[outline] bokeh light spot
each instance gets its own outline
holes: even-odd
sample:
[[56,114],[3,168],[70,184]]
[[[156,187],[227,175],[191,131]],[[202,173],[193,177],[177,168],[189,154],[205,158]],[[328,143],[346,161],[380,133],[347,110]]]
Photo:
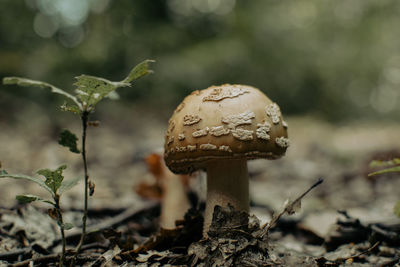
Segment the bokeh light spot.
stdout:
[[72,48],[78,45],[83,41],[84,37],[84,31],[82,27],[80,26],[72,26],[70,27],[66,27],[60,30],[59,39],[62,45],[68,48]]
[[33,27],[35,32],[41,37],[45,38],[49,38],[53,36],[57,31],[59,27],[59,24],[57,20],[52,19],[52,17],[44,15],[45,14],[37,13],[34,19]]

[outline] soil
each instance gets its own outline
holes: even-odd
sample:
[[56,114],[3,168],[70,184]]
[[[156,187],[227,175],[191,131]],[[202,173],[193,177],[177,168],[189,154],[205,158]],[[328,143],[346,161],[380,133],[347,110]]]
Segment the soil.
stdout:
[[[143,158],[151,153],[162,151],[167,120],[156,114],[131,109],[124,111],[125,118],[135,118],[135,122],[112,115],[102,117],[100,126],[89,129],[88,143],[89,173],[96,189],[90,200],[89,223],[92,230],[100,225],[101,230],[91,234],[76,264],[88,266],[163,266],[167,265],[198,266],[400,266],[400,219],[393,214],[393,207],[399,199],[400,176],[392,174],[368,178],[367,174],[374,170],[369,167],[371,159],[385,159],[400,155],[400,126],[389,122],[355,122],[338,125],[307,117],[287,118],[291,145],[285,157],[275,161],[257,160],[249,162],[251,209],[251,217],[234,211],[221,209],[215,214],[214,231],[207,240],[201,240],[201,215],[204,199],[204,173],[196,173],[188,180],[193,209],[174,231],[159,230],[160,203],[156,200],[143,198],[137,194],[136,189],[140,183],[156,183]],[[32,194],[48,197],[37,185],[28,182],[3,179],[0,184],[0,266],[28,264],[32,258],[37,258],[34,266],[56,266],[61,246],[56,223],[47,215],[47,205],[38,203],[20,206],[15,199],[16,194]],[[65,126],[79,134],[79,121],[69,121],[56,123],[43,113],[36,112],[34,118],[20,115],[13,123],[0,121],[1,165],[10,173],[32,174],[40,168],[55,168],[67,162],[66,179],[82,176],[81,158],[57,144],[57,133]],[[61,200],[65,220],[78,226],[68,232],[68,249],[72,249],[79,239],[79,228],[83,203],[83,190],[81,184],[64,194]],[[293,200],[307,190],[320,177],[325,181],[301,200],[301,209],[293,215],[284,215],[262,239],[257,234],[272,217],[284,209],[286,200]],[[238,216],[242,229],[232,234],[232,227],[238,226],[234,216]],[[222,231],[221,225],[231,225],[230,231]]]

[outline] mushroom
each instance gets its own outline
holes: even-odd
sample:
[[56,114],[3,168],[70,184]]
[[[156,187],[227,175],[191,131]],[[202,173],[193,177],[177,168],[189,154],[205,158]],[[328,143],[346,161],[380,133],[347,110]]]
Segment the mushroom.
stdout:
[[145,161],[148,168],[155,178],[155,184],[150,184],[143,182],[135,187],[135,191],[142,197],[152,199],[156,199],[161,201],[160,227],[164,229],[176,229],[176,221],[183,220],[185,214],[190,208],[190,203],[187,195],[187,191],[189,180],[189,176],[185,175],[176,175],[169,171],[166,167],[161,154],[157,153],[153,153],[145,157]]
[[219,205],[224,207],[230,204],[237,210],[249,211],[249,186],[247,164],[247,160],[261,158],[276,159],[284,155],[289,144],[289,140],[287,136],[287,124],[283,121],[279,106],[271,100],[259,90],[251,86],[226,84],[219,86],[213,86],[200,91],[195,91],[183,100],[170,119],[166,136],[164,157],[166,164],[171,171],[178,174],[187,174],[203,168],[207,171],[207,196],[204,220],[203,235],[206,236],[212,220],[212,216],[215,206]]

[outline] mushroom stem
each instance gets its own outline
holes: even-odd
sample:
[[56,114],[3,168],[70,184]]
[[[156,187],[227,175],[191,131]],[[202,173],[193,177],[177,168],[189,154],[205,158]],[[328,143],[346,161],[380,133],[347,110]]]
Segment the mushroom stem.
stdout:
[[224,207],[228,206],[228,202],[237,210],[249,211],[249,185],[247,163],[247,159],[226,160],[217,160],[207,163],[207,199],[204,219],[203,236],[206,237],[211,224],[214,208],[217,205]]
[[174,223],[178,220],[183,220],[185,214],[190,208],[190,204],[186,194],[186,189],[181,176],[176,175],[166,170],[165,172],[165,176],[163,180],[163,195],[161,203],[161,220],[160,224],[162,228],[167,229],[176,229],[176,224]]

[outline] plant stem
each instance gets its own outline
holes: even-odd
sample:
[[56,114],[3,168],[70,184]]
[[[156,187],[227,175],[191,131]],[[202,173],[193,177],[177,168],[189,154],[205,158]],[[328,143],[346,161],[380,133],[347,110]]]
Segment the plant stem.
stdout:
[[63,225],[64,225],[62,213],[60,206],[60,198],[57,194],[54,198],[55,202],[55,207],[57,214],[58,219],[58,223],[60,230],[62,241],[62,251],[59,263],[59,266],[62,267],[64,266],[65,259],[66,243],[65,233]]
[[82,232],[80,241],[76,248],[76,256],[77,256],[81,249],[85,238],[86,236],[86,226],[88,210],[88,197],[89,191],[88,189],[89,179],[87,163],[86,152],[86,135],[87,130],[89,113],[88,111],[84,111],[81,116],[82,124],[82,135],[81,152],[84,168],[85,189],[84,196],[84,213],[82,219]]

